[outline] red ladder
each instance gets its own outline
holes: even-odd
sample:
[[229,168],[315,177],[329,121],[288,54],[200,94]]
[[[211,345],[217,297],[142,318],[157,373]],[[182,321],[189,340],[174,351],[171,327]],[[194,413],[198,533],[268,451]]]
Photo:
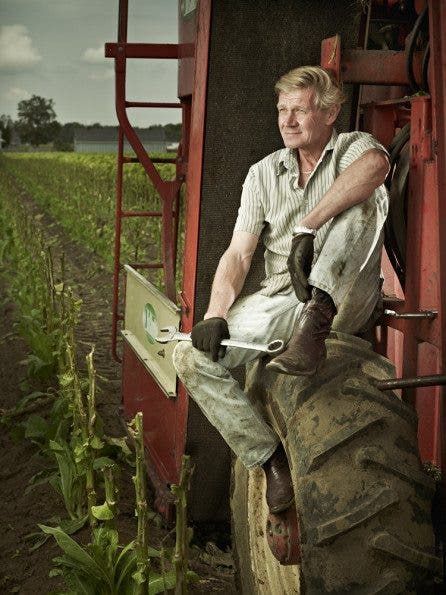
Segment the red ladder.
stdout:
[[[176,302],[175,277],[180,199],[180,189],[185,178],[186,160],[183,153],[184,137],[188,130],[188,122],[190,118],[190,105],[185,102],[174,103],[154,102],[138,102],[126,100],[126,58],[163,59],[179,59],[179,44],[127,43],[128,15],[128,0],[120,0],[119,9],[118,42],[105,44],[105,56],[115,59],[115,82],[116,110],[119,123],[116,189],[113,303],[112,308],[112,354],[115,360],[121,361],[117,348],[118,325],[124,316],[119,310],[120,273],[123,267],[121,260],[121,236],[123,219],[131,217],[162,217],[162,262],[133,262],[127,263],[135,269],[163,269],[166,296],[172,301]],[[176,158],[151,158],[147,152],[127,116],[127,108],[182,108],[182,138]],[[123,210],[123,165],[136,162],[141,164],[162,200],[162,209],[158,211]],[[175,180],[163,180],[155,167],[154,163],[176,163]],[[124,141],[125,137],[137,156],[130,158],[124,156]]]

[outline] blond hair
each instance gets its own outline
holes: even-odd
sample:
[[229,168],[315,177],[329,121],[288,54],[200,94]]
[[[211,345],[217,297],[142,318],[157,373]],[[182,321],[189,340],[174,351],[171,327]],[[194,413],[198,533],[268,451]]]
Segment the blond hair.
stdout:
[[340,84],[323,68],[316,66],[302,66],[292,70],[280,77],[275,86],[275,91],[278,96],[281,93],[291,93],[297,89],[313,88],[315,92],[315,104],[317,109],[328,109],[336,105],[342,104],[346,99]]

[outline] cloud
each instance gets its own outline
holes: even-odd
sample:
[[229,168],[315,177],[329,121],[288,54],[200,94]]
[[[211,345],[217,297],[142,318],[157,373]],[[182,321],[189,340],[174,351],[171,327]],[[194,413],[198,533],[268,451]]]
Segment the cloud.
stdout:
[[105,63],[106,59],[104,55],[104,46],[102,45],[97,48],[88,48],[84,51],[83,56],[83,60],[91,64],[101,64]]
[[11,71],[25,70],[29,69],[39,62],[42,58],[36,48],[34,48],[32,40],[26,27],[21,25],[0,26],[0,69]]
[[96,80],[100,81],[109,80],[114,78],[114,70],[112,69],[108,69],[106,70],[107,71],[90,73],[87,77],[92,80]]
[[9,100],[26,100],[31,98],[31,94],[26,90],[19,87],[13,87],[4,93],[5,98]]

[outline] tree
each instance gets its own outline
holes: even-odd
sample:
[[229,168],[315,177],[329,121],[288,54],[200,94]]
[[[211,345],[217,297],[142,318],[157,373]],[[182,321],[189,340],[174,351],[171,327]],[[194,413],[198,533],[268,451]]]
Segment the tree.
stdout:
[[181,137],[181,130],[182,126],[179,122],[178,124],[166,124],[164,127],[167,142],[168,141],[180,141]]
[[0,117],[0,134],[2,141],[2,147],[6,147],[10,145],[12,132],[13,126],[13,122],[10,116],[2,114]]
[[52,99],[46,99],[37,95],[33,95],[29,100],[23,100],[18,103],[18,114],[17,129],[22,141],[27,142],[34,146],[50,142],[55,138],[60,128],[60,124],[56,121],[56,115],[54,109],[54,103]]
[[53,142],[53,146],[55,150],[60,151],[74,151],[74,132],[76,128],[84,128],[86,127],[77,122],[69,122],[62,125],[61,126],[59,131]]

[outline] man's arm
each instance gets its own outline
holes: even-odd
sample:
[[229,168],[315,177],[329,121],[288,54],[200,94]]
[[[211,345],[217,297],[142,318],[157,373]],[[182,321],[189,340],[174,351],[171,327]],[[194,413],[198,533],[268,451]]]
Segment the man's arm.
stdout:
[[215,317],[226,318],[230,308],[239,294],[243,286],[252,261],[252,258],[259,240],[259,236],[243,231],[236,231],[233,235],[229,247],[220,259],[215,275],[212,287],[209,305],[206,313],[204,319]]
[[327,221],[351,207],[368,199],[377,187],[383,183],[389,170],[389,162],[385,153],[378,149],[370,149],[364,153],[341,172],[331,187],[325,194],[313,210],[297,224],[312,229],[319,229]]
[[[388,172],[389,166],[388,158],[384,152],[378,149],[371,149],[365,152],[342,171],[333,184],[313,210],[298,223],[298,227],[313,229],[318,229],[328,221],[349,208],[370,198],[375,189],[383,183]],[[291,278],[292,285],[299,300],[306,303],[311,297],[311,288],[308,283],[308,279],[311,269],[314,254],[313,235],[305,230],[293,236],[291,251],[287,263]]]

